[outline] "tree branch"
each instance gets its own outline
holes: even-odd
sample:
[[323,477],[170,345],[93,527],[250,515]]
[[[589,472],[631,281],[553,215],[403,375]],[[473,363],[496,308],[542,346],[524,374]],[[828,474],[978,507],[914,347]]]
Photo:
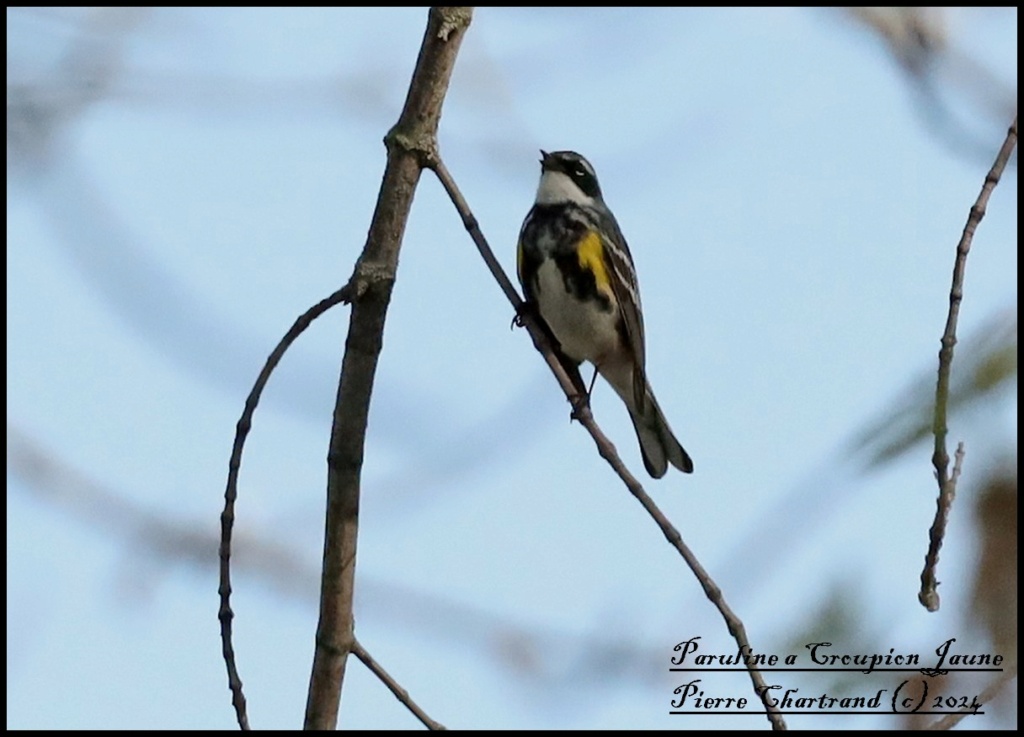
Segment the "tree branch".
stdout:
[[443,102],[461,41],[472,17],[470,8],[432,8],[405,104],[398,121],[385,138],[387,164],[366,244],[349,283],[353,290],[352,311],[335,408],[328,457],[327,507],[319,621],[305,717],[306,729],[332,729],[336,727],[345,665],[354,643],[353,600],[361,470],[369,406],[387,309],[395,279],[401,243],[423,162],[436,150],[436,135]]
[[946,446],[949,387],[959,311],[963,296],[963,286],[966,262],[975,232],[985,214],[988,201],[1008,162],[1017,141],[1017,119],[1015,115],[1006,137],[984,182],[976,202],[972,207],[957,248],[949,297],[949,309],[940,348],[933,429],[935,440],[932,462],[934,467],[939,491],[935,518],[929,532],[929,546],[921,576],[921,589],[918,596],[920,603],[930,611],[937,611],[940,605],[935,572],[948,518],[954,499],[964,451],[962,442],[958,446],[956,463],[952,476],[948,472],[949,457]]
[[426,727],[432,730],[445,730],[445,726],[430,718],[411,698],[406,690],[397,683],[362,646],[358,640],[353,640],[351,651],[363,664],[381,680],[400,702],[406,706]]

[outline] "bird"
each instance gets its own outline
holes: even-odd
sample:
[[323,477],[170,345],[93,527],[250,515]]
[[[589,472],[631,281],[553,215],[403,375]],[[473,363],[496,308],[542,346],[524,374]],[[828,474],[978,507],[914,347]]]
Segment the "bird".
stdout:
[[540,316],[557,344],[556,354],[585,400],[591,391],[583,385],[578,368],[586,360],[609,383],[626,406],[635,429],[645,469],[655,480],[664,476],[669,464],[687,474],[693,471],[693,461],[673,433],[659,405],[646,375],[643,314],[633,258],[613,213],[605,203],[594,167],[581,155],[573,151],[541,152],[541,174],[534,204],[524,219],[517,245],[517,274],[525,296],[525,307]]

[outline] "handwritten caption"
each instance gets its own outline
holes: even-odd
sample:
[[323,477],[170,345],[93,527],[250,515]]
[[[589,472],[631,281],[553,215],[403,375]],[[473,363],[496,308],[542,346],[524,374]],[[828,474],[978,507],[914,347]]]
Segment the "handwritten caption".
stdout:
[[702,678],[696,677],[678,685],[673,692],[671,714],[717,713],[722,714],[763,714],[762,707],[787,714],[939,714],[960,713],[981,714],[982,704],[976,694],[932,693],[935,678],[953,671],[1002,671],[1003,655],[987,653],[962,653],[953,649],[957,638],[950,638],[936,648],[934,657],[912,652],[898,652],[892,647],[888,653],[840,653],[831,642],[812,642],[805,645],[806,653],[781,655],[770,653],[756,653],[745,647],[728,654],[702,652],[698,636],[678,643],[671,658],[671,672],[712,672],[757,670],[774,680],[774,672],[858,672],[867,676],[884,672],[901,672],[913,674],[894,687],[872,688],[859,695],[801,694],[799,688],[771,682],[756,689],[756,696],[713,693],[704,688]]

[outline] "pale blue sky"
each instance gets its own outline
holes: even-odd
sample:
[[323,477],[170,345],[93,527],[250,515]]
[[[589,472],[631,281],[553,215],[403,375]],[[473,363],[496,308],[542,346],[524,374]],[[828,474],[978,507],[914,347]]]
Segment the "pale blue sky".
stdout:
[[[515,239],[536,187],[538,149],[577,149],[591,160],[633,251],[643,291],[651,382],[697,473],[644,482],[743,617],[755,649],[779,652],[835,586],[855,597],[864,638],[923,654],[963,632],[975,550],[967,502],[954,514],[940,570],[945,608],[930,615],[915,600],[936,490],[925,445],[879,473],[858,477],[841,451],[851,435],[933,367],[946,312],[954,246],[1008,124],[973,85],[939,74],[942,105],[964,129],[946,136],[878,37],[836,10],[551,10],[481,9],[465,38],[442,119],[440,149],[502,263],[513,273]],[[8,9],[8,423],[80,473],[160,519],[210,536],[217,530],[234,424],[263,359],[298,314],[345,282],[363,244],[384,165],[382,138],[397,118],[424,29],[426,10],[153,10],[133,15]],[[456,728],[764,728],[763,718],[670,718],[672,645],[696,635],[716,653],[735,647],[692,575],[598,456],[535,352],[432,175],[423,175],[406,235],[371,412],[360,529],[357,634],[435,720]],[[8,472],[8,726],[18,728],[231,728],[234,724],[218,636],[215,570],[126,534],[117,519],[69,514]],[[258,411],[242,471],[237,534],[281,546],[311,571],[320,556],[327,436],[348,316],[340,307],[314,325],[285,358]],[[242,569],[235,575],[236,646],[254,727],[300,727],[316,626],[316,582],[293,572],[287,589]],[[993,196],[969,259],[960,336],[1017,305],[1016,162]],[[952,11],[947,32],[954,48],[994,70],[1016,105],[1016,11]],[[1016,454],[1016,391],[972,416],[953,418],[951,438],[969,445],[962,489],[978,484],[1003,454]],[[412,727],[416,721],[355,661],[343,693],[341,727]],[[612,392],[599,383],[593,402],[596,417],[634,471],[643,472],[629,420]],[[579,637],[655,654],[629,670],[587,679]],[[92,100],[63,66],[71,50],[110,65]],[[889,728],[893,717],[790,717],[793,728]],[[30,96],[33,125],[12,133],[12,95]],[[707,681],[722,695],[751,696],[745,674]],[[547,634],[541,651],[514,627]],[[799,504],[779,506],[796,489],[807,489]]]

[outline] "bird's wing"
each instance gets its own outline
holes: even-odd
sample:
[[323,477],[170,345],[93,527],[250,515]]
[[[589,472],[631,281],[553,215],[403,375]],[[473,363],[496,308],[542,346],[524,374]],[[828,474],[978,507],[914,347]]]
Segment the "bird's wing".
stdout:
[[614,276],[611,281],[625,329],[627,343],[633,354],[634,365],[633,384],[636,407],[642,412],[645,405],[646,386],[645,363],[645,338],[639,289],[633,260],[627,244],[613,216],[609,213],[602,229],[604,236],[604,253],[606,266]]

